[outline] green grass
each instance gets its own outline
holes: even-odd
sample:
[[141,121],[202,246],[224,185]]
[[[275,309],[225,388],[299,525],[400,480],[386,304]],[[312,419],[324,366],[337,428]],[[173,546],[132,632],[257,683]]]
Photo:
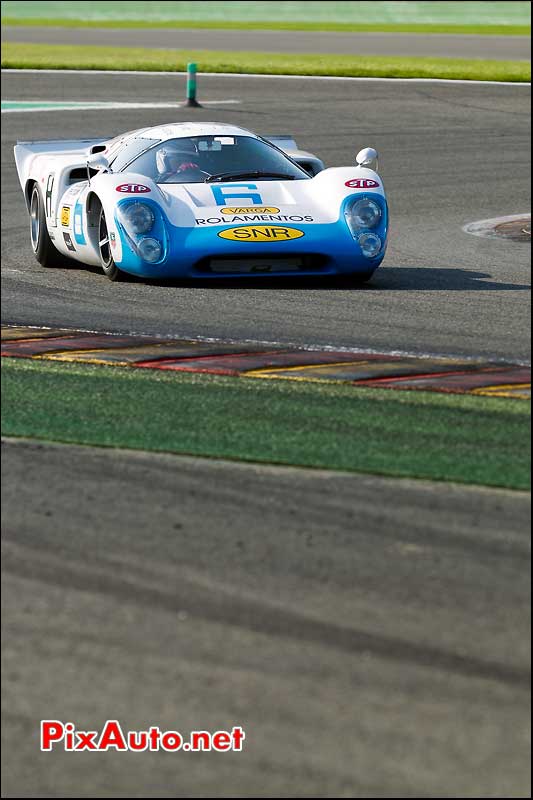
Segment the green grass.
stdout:
[[49,45],[5,42],[2,48],[2,68],[67,69],[110,69],[158,71],[184,71],[188,62],[197,62],[199,71],[234,73],[311,75],[406,78],[417,77],[474,80],[516,81],[530,81],[531,68],[529,62],[455,59],[424,57],[355,56],[266,54],[249,52],[194,51],[92,46]]
[[320,384],[160,372],[148,370],[75,364],[56,364],[33,360],[4,359],[2,363],[2,431],[4,435],[95,445],[170,452],[206,456],[462,482],[520,489],[529,488],[529,403],[516,400],[357,388],[341,384]]
[[505,35],[530,35],[531,29],[528,25],[445,24],[423,23],[404,24],[400,23],[349,23],[324,21],[320,22],[306,21],[295,22],[250,20],[246,21],[238,20],[225,21],[221,20],[182,19],[168,20],[132,20],[100,19],[30,18],[2,17],[2,25],[21,27],[26,26],[80,28],[131,28],[135,29],[158,28],[230,30],[275,30],[353,32],[376,32],[432,34]]
[[530,4],[524,1],[496,0],[462,0],[458,2],[440,2],[436,0],[410,0],[404,3],[391,0],[359,0],[355,2],[336,0],[293,0],[274,4],[271,0],[256,0],[252,3],[212,0],[193,2],[189,0],[127,0],[79,0],[73,3],[66,3],[62,0],[24,0],[2,0],[3,21],[16,19],[21,22],[42,24],[48,21],[57,23],[122,25],[132,23],[147,25],[205,25],[211,27],[222,24],[252,28],[292,25],[301,29],[310,24],[325,29],[325,25],[338,25],[348,29],[360,28],[412,30],[422,25],[426,33],[436,27],[454,32],[459,28],[468,28],[471,33],[478,27],[499,28],[504,32],[519,26],[526,31],[530,24]]

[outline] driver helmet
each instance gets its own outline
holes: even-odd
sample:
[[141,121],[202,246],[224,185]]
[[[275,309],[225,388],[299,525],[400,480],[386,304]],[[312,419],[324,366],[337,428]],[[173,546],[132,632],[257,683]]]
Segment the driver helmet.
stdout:
[[186,139],[177,142],[175,141],[164,144],[156,153],[156,163],[159,174],[170,174],[178,172],[183,163],[189,165],[195,160],[190,157],[197,155],[197,149],[194,143]]

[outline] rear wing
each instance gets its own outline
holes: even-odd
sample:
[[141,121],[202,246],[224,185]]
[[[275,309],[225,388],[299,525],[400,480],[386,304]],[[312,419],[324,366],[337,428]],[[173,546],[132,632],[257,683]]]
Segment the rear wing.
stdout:
[[97,152],[105,147],[105,143],[109,141],[109,137],[104,138],[69,140],[49,140],[19,141],[14,148],[14,154],[19,180],[23,189],[29,176],[30,167],[35,156],[46,155],[66,155],[79,156],[80,160],[84,160],[94,152]]
[[287,135],[279,135],[269,136],[265,137],[268,141],[275,145],[280,149],[287,153],[288,150],[295,151],[299,149],[295,141],[291,135],[285,134]]
[[317,174],[325,168],[324,163],[316,156],[306,151],[299,150],[294,138],[290,135],[278,135],[265,137],[266,140],[272,143],[298,163],[306,172],[313,176]]

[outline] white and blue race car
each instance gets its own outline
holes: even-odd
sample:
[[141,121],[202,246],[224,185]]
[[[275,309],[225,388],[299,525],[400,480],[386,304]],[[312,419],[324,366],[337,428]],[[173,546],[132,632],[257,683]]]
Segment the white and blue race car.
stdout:
[[299,150],[290,136],[266,139],[239,127],[214,123],[176,123],[132,131],[112,139],[64,141],[20,142],[15,146],[15,160],[30,217],[31,246],[38,261],[45,267],[66,264],[73,260],[100,267],[111,281],[126,273],[152,278],[180,277],[197,278],[269,275],[349,275],[360,281],[368,280],[384,257],[387,244],[388,212],[383,183],[377,172],[377,152],[369,147],[357,154],[355,167],[326,168],[316,156]]

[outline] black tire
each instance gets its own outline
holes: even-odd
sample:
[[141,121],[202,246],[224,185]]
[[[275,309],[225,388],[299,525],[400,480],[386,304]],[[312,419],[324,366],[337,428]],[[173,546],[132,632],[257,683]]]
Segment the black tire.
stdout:
[[376,270],[372,270],[362,273],[356,273],[351,276],[352,283],[355,285],[361,285],[367,283],[372,277],[375,271]]
[[101,207],[99,222],[99,232],[98,236],[100,260],[103,272],[111,281],[117,281],[122,279],[124,275],[115,264],[112,256],[108,230],[104,211]]
[[73,262],[57,250],[54,246],[48,232],[43,201],[38,184],[34,184],[30,197],[30,240],[34,254],[38,262],[45,268],[61,267],[70,266]]
[[375,271],[376,270],[370,270],[372,271],[352,273],[345,275],[338,276],[338,281],[339,285],[349,287],[355,287],[364,285],[371,279]]

